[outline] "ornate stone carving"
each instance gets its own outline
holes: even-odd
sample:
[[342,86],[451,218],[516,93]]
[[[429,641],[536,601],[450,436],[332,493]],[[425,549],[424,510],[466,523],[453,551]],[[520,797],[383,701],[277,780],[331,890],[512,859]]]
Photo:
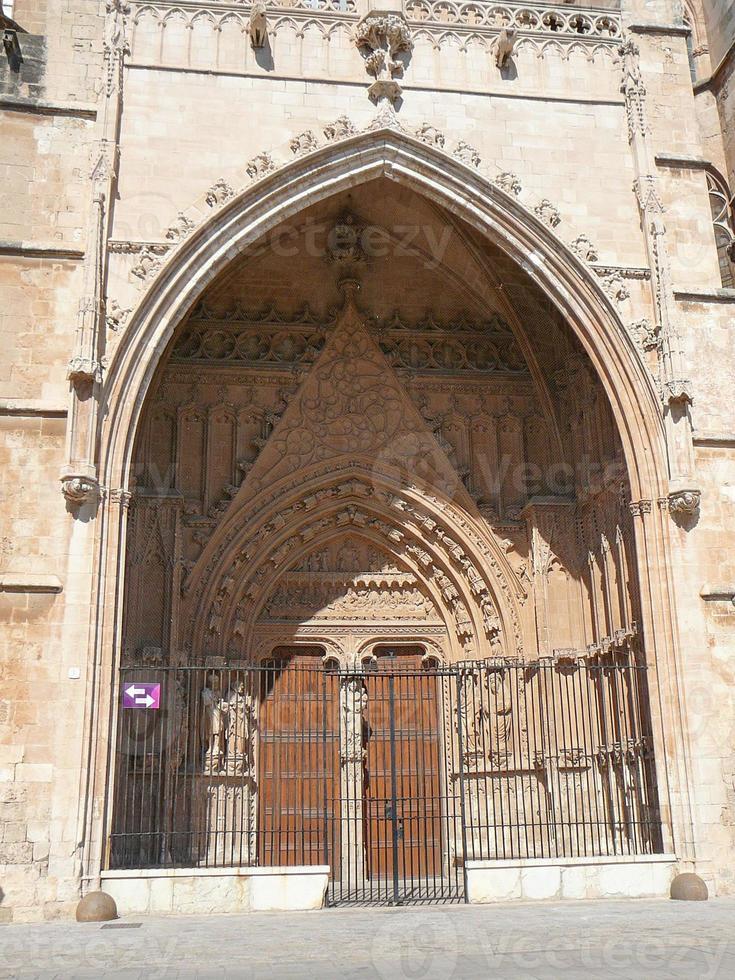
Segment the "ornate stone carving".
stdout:
[[107,15],[103,48],[106,68],[106,93],[109,98],[115,88],[116,82],[119,87],[125,55],[131,53],[127,38],[126,20],[131,11],[130,4],[125,0],[106,0],[105,8]]
[[338,265],[346,267],[362,264],[366,258],[361,239],[363,230],[362,226],[354,214],[344,210],[329,233],[327,244],[327,253],[331,261]]
[[290,140],[289,145],[291,150],[297,157],[313,151],[318,148],[319,144],[317,139],[312,130],[306,130]]
[[522,185],[518,177],[514,174],[510,172],[502,172],[493,178],[493,183],[507,193],[516,196],[520,195],[522,189]]
[[261,2],[255,2],[251,8],[249,18],[249,28],[250,42],[253,49],[261,49],[267,46],[268,42],[268,29],[266,5]]
[[468,165],[477,168],[481,162],[481,158],[476,149],[463,140],[459,140],[456,145],[453,154],[455,158]]
[[187,237],[193,230],[196,226],[194,222],[186,215],[180,211],[176,219],[165,231],[165,238],[177,242]]
[[72,504],[79,505],[93,501],[97,498],[99,491],[99,486],[96,480],[87,477],[75,476],[62,476],[62,491],[67,500]]
[[659,350],[661,345],[659,334],[659,330],[656,326],[652,326],[648,318],[642,318],[642,319],[629,324],[628,327],[631,334],[636,342],[643,351]]
[[599,256],[596,248],[590,240],[585,234],[581,234],[570,243],[570,247],[574,254],[585,261],[590,262],[596,262]]
[[108,329],[114,332],[116,332],[124,326],[131,312],[130,308],[122,309],[116,299],[112,299],[106,306],[105,320]]
[[220,207],[234,196],[234,191],[230,185],[221,177],[210,187],[205,197],[206,204],[211,208]]
[[326,139],[330,142],[356,135],[358,131],[353,122],[345,115],[341,115],[332,123],[325,126],[323,131]]
[[258,179],[272,172],[276,169],[276,165],[269,153],[265,152],[258,154],[248,162],[245,169],[248,177],[252,180]]
[[631,38],[626,38],[617,50],[622,69],[620,90],[625,97],[630,142],[634,139],[637,133],[642,133],[646,132],[645,111],[645,99],[646,91],[640,71],[639,48]]
[[683,489],[669,493],[668,504],[671,514],[677,517],[686,517],[694,515],[699,510],[701,499],[701,491],[697,489]]
[[507,64],[513,52],[515,43],[517,38],[517,29],[504,27],[500,32],[493,44],[493,49],[496,65],[499,69],[503,69]]
[[437,147],[443,149],[445,145],[445,138],[444,134],[431,124],[424,122],[415,132],[416,137],[428,145]]
[[135,262],[130,271],[132,275],[144,283],[155,275],[162,265],[163,259],[168,250],[168,246],[147,245],[142,248],[138,255],[137,261]]
[[561,221],[561,217],[559,212],[555,206],[547,199],[543,199],[534,209],[534,213],[546,224],[553,228],[557,227]]
[[692,403],[691,388],[691,381],[680,379],[674,379],[667,382],[664,387],[669,403]]
[[614,302],[618,303],[622,302],[630,297],[630,292],[626,283],[619,273],[615,272],[601,277],[601,284],[606,293]]
[[357,25],[353,40],[364,57],[366,70],[375,78],[368,91],[371,98],[377,102],[384,98],[393,103],[400,97],[402,90],[397,78],[402,77],[405,65],[400,56],[410,54],[413,46],[410,30],[402,15],[390,13],[386,14],[371,10]]
[[100,383],[102,379],[102,366],[100,362],[94,358],[77,355],[70,359],[67,370],[67,379],[75,383],[83,382]]
[[629,509],[632,516],[637,517],[650,513],[652,508],[652,501],[649,499],[642,499],[638,501],[631,501],[629,504]]

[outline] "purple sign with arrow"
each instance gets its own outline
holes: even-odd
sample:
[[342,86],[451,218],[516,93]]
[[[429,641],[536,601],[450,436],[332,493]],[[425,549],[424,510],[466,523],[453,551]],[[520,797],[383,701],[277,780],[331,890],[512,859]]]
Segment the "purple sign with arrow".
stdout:
[[160,684],[155,683],[133,682],[127,682],[123,689],[123,708],[159,709],[160,705]]

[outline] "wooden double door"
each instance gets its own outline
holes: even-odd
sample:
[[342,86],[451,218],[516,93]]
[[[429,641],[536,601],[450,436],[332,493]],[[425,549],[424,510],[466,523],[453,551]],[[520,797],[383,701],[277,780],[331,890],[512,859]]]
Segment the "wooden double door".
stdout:
[[259,722],[258,807],[259,861],[268,865],[329,864],[343,894],[400,901],[401,896],[440,877],[446,857],[442,849],[444,811],[439,677],[422,669],[422,648],[378,649],[376,668],[353,675],[326,672],[313,652],[295,650],[279,657],[283,667],[273,671],[262,691]]

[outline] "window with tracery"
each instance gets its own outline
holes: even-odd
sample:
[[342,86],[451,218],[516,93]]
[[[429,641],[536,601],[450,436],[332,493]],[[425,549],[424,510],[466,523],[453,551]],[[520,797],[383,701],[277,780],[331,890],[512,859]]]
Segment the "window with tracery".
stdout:
[[708,189],[718,254],[719,264],[723,287],[730,288],[735,288],[735,218],[733,210],[734,198],[725,180],[717,171],[708,170],[707,175]]

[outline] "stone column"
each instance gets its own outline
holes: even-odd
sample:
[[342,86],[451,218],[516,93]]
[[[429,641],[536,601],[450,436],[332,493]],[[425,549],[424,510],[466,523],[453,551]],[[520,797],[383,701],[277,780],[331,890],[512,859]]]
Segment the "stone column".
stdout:
[[349,883],[350,887],[359,886],[364,880],[366,868],[365,855],[364,811],[365,745],[364,731],[365,727],[364,712],[367,705],[367,693],[361,676],[356,672],[343,678],[340,689],[340,748],[341,847],[341,877],[343,885]]

